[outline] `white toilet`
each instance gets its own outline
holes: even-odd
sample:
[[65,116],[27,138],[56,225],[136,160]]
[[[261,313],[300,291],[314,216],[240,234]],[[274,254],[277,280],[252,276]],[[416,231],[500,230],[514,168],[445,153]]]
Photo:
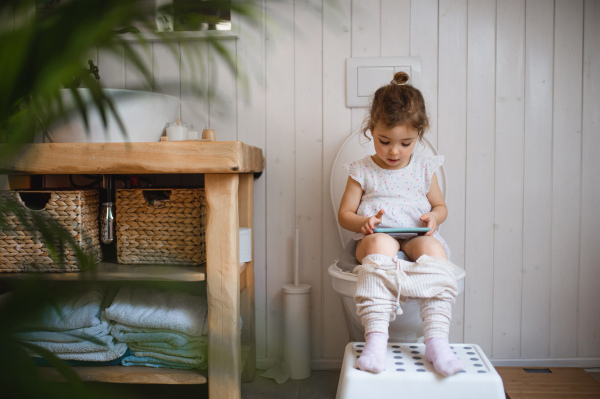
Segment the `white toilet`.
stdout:
[[[331,277],[334,290],[342,295],[345,320],[350,334],[350,340],[356,342],[364,341],[364,331],[359,317],[356,313],[356,304],[353,298],[355,293],[357,276],[351,273],[354,265],[358,264],[354,256],[355,244],[352,239],[353,233],[344,229],[337,224],[344,251],[340,258],[328,268],[328,272]],[[371,142],[366,139],[361,133],[353,133],[345,142],[338,153],[334,162],[330,184],[331,198],[335,216],[337,222],[337,214],[341,199],[345,189],[348,175],[343,165],[374,153]],[[396,317],[395,321],[391,322],[389,329],[390,342],[417,342],[422,340],[423,333],[419,302],[410,299],[402,306],[403,314]],[[436,149],[424,138],[415,148],[415,153],[437,155]],[[442,193],[446,198],[446,178],[443,166],[436,171]],[[457,267],[456,273],[459,295],[464,291],[464,283],[465,271]],[[399,251],[398,255],[401,259],[405,258],[405,254]]]

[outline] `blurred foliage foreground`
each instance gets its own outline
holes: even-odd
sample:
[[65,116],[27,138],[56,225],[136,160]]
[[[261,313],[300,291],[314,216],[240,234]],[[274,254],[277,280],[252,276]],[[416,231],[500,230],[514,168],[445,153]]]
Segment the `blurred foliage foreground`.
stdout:
[[[86,68],[88,54],[101,50],[127,57],[128,61],[146,81],[146,87],[152,87],[152,75],[140,57],[139,51],[134,51],[131,43],[149,45],[140,32],[154,31],[157,14],[173,9],[157,10],[152,1],[132,0],[7,0],[0,0],[0,165],[8,165],[23,154],[25,143],[32,142],[35,134],[51,124],[56,119],[70,111],[60,102],[59,89],[70,88],[76,100],[76,110],[86,120],[86,106],[74,89],[80,84],[90,89],[94,105],[105,115],[112,114],[119,119],[110,99],[103,94],[101,80],[97,80]],[[46,350],[15,340],[10,331],[20,320],[46,303],[53,303],[53,293],[43,278],[32,278],[9,284],[0,282],[0,294],[10,290],[10,294],[0,297],[0,398],[40,398],[83,398],[106,397],[106,392],[90,392],[73,371],[62,361]],[[47,248],[59,267],[65,247],[70,245],[76,252],[82,269],[93,267],[95,261],[89,258],[79,249],[71,236],[57,225],[41,220],[34,215],[30,218],[14,203],[5,201],[0,204],[0,215],[15,214],[27,231],[40,233]],[[232,11],[251,22],[258,20],[249,3],[222,1],[201,1],[202,6],[189,13],[191,0],[174,2],[166,7],[180,7],[178,13],[189,27],[217,23],[220,15],[227,15]],[[68,384],[48,384],[40,380],[37,369],[26,350],[35,352],[58,370],[67,379]],[[210,35],[204,40],[233,66],[233,56],[225,51],[217,39],[211,39]],[[125,41],[119,34],[125,31],[137,36],[137,41]],[[171,40],[164,34],[163,42],[178,46],[184,51],[184,43]],[[0,219],[0,229],[8,229],[6,219],[3,215]],[[201,88],[195,88],[199,94],[206,92]],[[173,51],[173,57],[179,57],[179,51]]]

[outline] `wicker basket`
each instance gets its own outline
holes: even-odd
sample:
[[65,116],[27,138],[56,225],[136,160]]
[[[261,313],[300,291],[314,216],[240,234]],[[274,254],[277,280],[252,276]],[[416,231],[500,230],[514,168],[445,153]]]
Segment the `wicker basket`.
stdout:
[[[99,190],[41,190],[37,191],[29,190],[6,191],[2,190],[0,194],[0,200],[5,204],[12,200],[16,206],[24,210],[27,206],[22,197],[34,198],[37,202],[45,203],[42,209],[35,210],[29,209],[29,213],[38,215],[43,220],[53,219],[60,226],[67,230],[83,250],[99,262],[102,256],[99,238],[98,220],[99,204]],[[43,241],[39,232],[33,234],[26,230],[23,224],[13,212],[6,212],[0,216],[6,220],[8,227],[0,232],[0,272],[66,272],[79,271],[80,269],[74,250],[68,245],[64,249],[64,264],[58,264],[53,261]],[[26,218],[28,224],[32,221],[32,216],[28,213]]]
[[206,262],[205,228],[206,220],[206,211],[204,189],[123,189],[116,192],[117,258],[119,263],[128,264],[190,264],[197,265]]

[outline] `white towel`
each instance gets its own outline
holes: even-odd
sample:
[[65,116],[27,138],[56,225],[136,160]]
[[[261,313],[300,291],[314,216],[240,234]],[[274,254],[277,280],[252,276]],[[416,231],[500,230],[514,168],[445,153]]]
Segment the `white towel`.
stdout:
[[145,328],[152,328],[162,330],[181,332],[191,336],[201,336],[207,309],[207,303],[206,298],[176,291],[165,291],[144,287],[124,287],[119,290],[112,303],[106,310],[106,317],[118,323],[134,327]]
[[[96,362],[102,362],[114,360],[124,355],[127,349],[126,344],[122,343],[118,343],[113,345],[115,346],[105,348],[105,350],[95,352],[81,353],[56,353],[55,356],[61,359],[66,360],[91,361]],[[31,356],[40,357],[34,352],[29,351]]]
[[101,323],[99,318],[101,305],[103,296],[99,291],[88,291],[81,293],[65,295],[57,298],[55,302],[45,304],[16,328],[19,330],[30,330],[59,331],[72,330],[96,326]]
[[107,336],[94,338],[94,341],[64,342],[29,341],[26,342],[46,349],[55,354],[62,353],[83,353],[100,352],[110,350],[114,348],[115,344],[112,336],[108,335]]
[[110,332],[111,324],[105,321],[97,325],[80,329],[61,331],[27,331],[14,333],[15,338],[26,341],[45,342],[61,342],[65,343],[74,342],[79,342],[93,338],[107,336]]

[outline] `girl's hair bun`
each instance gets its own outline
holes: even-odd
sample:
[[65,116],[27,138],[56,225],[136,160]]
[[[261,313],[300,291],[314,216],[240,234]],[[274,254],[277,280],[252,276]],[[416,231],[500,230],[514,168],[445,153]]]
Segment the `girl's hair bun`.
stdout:
[[398,84],[404,84],[408,82],[409,80],[409,76],[406,72],[402,71],[400,71],[394,74],[394,78],[393,80]]

